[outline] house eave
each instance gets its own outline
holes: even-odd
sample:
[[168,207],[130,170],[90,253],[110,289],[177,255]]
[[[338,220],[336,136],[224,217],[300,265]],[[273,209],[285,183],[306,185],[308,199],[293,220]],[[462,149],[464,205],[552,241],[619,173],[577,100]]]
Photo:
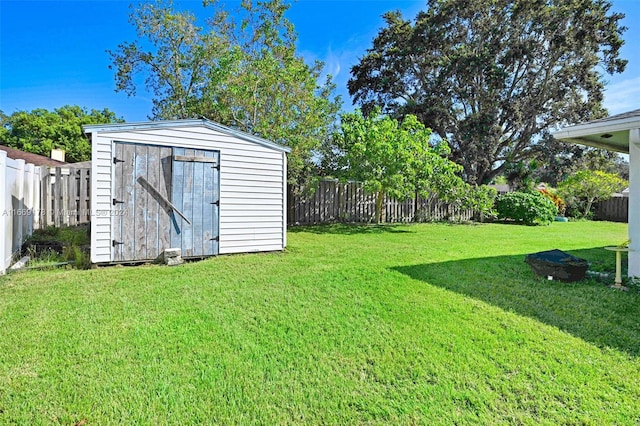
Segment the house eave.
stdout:
[[599,120],[595,121],[568,127],[562,129],[551,133],[554,138],[567,142],[600,148],[622,153],[629,153],[629,130],[636,128],[640,128],[640,116],[633,116],[609,120]]
[[561,140],[565,142],[599,148],[625,154],[629,154],[629,148],[628,143],[624,146],[615,145],[604,142],[595,141],[584,138],[574,137],[561,137],[554,134],[553,136],[557,139]]

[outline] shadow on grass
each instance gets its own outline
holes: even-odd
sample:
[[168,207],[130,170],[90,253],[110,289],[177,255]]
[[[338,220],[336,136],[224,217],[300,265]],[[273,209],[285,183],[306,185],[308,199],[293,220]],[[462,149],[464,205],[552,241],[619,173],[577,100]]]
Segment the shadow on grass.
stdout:
[[400,226],[406,226],[406,224],[358,224],[336,223],[334,224],[305,226],[301,225],[293,226],[289,225],[286,230],[293,233],[302,232],[318,234],[329,234],[346,235],[367,234],[400,233],[413,233],[414,231],[403,229],[399,229]]
[[[640,293],[635,289],[625,292],[608,288],[605,284],[589,278],[579,282],[569,283],[550,281],[536,275],[524,261],[524,255],[518,255],[462,260],[391,268],[410,277],[487,303],[508,311],[532,318],[565,331],[597,346],[615,348],[636,357],[640,355]],[[570,251],[573,255],[589,260],[594,270],[611,272],[615,269],[613,257],[601,248]]]

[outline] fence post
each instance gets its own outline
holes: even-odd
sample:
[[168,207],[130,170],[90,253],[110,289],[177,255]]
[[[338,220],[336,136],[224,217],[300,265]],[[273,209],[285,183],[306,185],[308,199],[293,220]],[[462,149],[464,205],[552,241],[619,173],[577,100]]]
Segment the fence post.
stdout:
[[87,171],[91,169],[78,169],[79,177],[79,186],[78,209],[78,219],[79,223],[84,223],[88,222],[87,217],[87,212],[89,209],[87,202],[88,196],[87,190],[88,186],[87,183]]
[[70,170],[66,169],[68,174],[63,175],[62,182],[65,182],[62,185],[62,192],[60,213],[62,226],[69,226],[70,197],[71,197],[70,190],[70,182],[72,178],[70,174]]
[[24,216],[22,211],[25,209],[24,190],[25,164],[25,160],[19,159],[15,160],[17,167],[16,175],[17,179],[16,186],[17,184],[17,204],[13,207],[20,210],[19,214],[14,214],[13,219],[14,225],[17,235],[14,235],[13,242],[14,240],[14,246],[12,246],[12,252],[19,250],[23,240],[23,230]]
[[33,229],[40,229],[42,207],[41,190],[41,179],[42,171],[43,167],[34,167],[34,173],[32,183],[32,191],[33,220]]
[[54,196],[53,205],[53,213],[52,211],[54,225],[59,228],[61,225],[61,217],[59,213],[61,206],[62,179],[61,168],[56,166],[55,171],[55,179],[53,191]]
[[41,181],[40,202],[41,228],[43,229],[49,226],[51,222],[50,219],[51,199],[50,201],[51,193],[51,189],[49,177],[50,173],[48,166],[41,166],[41,173],[40,177]]
[[24,234],[31,235],[34,228],[34,215],[36,208],[36,203],[34,202],[35,196],[35,189],[36,185],[34,185],[35,177],[35,171],[36,167],[30,163],[25,165],[24,173],[25,177],[24,194],[24,198],[25,210],[28,210],[28,215],[25,215],[26,223],[23,223]]
[[71,226],[77,225],[77,208],[79,197],[76,196],[77,192],[78,192],[79,180],[76,179],[76,175],[77,169],[70,168],[66,188],[67,186],[67,204],[65,214],[66,225]]

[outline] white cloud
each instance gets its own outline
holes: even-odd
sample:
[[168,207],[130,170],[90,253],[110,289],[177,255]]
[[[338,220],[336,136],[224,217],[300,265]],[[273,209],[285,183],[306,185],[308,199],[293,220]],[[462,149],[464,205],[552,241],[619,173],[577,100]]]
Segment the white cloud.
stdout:
[[640,77],[635,77],[621,81],[620,81],[605,87],[604,105],[607,109],[610,115],[622,113],[640,108]]
[[347,88],[347,83],[351,76],[350,71],[351,67],[359,62],[359,58],[367,48],[364,47],[354,48],[347,42],[337,48],[330,46],[327,48],[321,58],[322,62],[325,64],[321,81],[324,82],[326,75],[331,75],[333,83],[336,85],[336,95],[340,95],[343,101],[343,109],[350,110],[353,108]]
[[325,57],[324,61],[326,65],[326,71],[330,74],[335,78],[340,74],[341,68],[341,58],[333,52],[331,48],[329,48]]

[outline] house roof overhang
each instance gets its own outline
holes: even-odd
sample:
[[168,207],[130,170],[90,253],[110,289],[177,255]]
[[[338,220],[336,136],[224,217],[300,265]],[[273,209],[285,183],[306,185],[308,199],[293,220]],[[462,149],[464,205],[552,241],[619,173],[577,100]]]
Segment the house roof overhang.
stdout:
[[0,150],[7,152],[7,157],[16,160],[23,160],[27,163],[30,163],[36,166],[57,167],[66,165],[68,163],[56,160],[49,157],[23,151],[17,149],[2,145],[0,145]]
[[564,128],[556,132],[552,132],[552,136],[557,139],[568,142],[601,148],[622,153],[629,153],[629,130],[633,129],[640,128],[640,109],[581,124]]

